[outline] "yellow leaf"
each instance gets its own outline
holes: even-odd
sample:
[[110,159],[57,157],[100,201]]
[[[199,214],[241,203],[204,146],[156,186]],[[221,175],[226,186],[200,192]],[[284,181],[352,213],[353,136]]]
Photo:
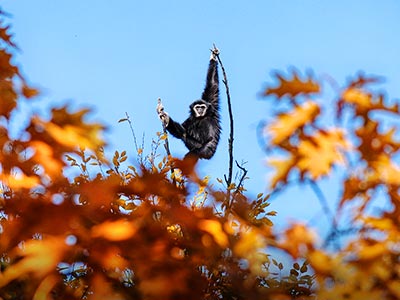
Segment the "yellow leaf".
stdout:
[[279,82],[279,86],[275,88],[267,88],[264,93],[265,96],[271,95],[275,95],[279,98],[283,97],[287,95],[291,97],[294,97],[300,94],[304,94],[319,93],[320,89],[319,83],[315,81],[310,77],[306,78],[306,80],[301,80],[297,72],[293,72],[293,79],[286,80],[283,76],[279,74],[275,74]]
[[261,248],[265,246],[263,237],[255,230],[251,230],[246,232],[242,232],[240,236],[240,240],[238,241],[234,247],[234,253],[240,257],[247,257],[252,254],[256,252]]
[[40,284],[35,293],[33,297],[33,300],[35,300],[52,299],[49,294],[50,294],[55,285],[57,284],[59,279],[56,275],[52,274],[52,275],[47,276]]
[[375,170],[374,174],[371,175],[370,180],[382,181],[386,184],[391,185],[395,185],[400,186],[400,167],[391,160],[386,154],[382,154],[378,156],[376,161],[371,162],[371,164]]
[[315,241],[316,237],[315,233],[310,230],[306,225],[302,224],[295,224],[286,230],[284,235],[284,239],[281,243],[280,246],[284,249],[295,258],[298,258],[299,256],[304,254],[307,249],[313,249],[313,245]]
[[366,109],[371,107],[371,102],[372,98],[370,94],[364,92],[360,89],[356,88],[350,88],[346,90],[345,90],[343,94],[342,95],[342,99],[346,102],[351,104],[355,104],[362,107]]
[[0,287],[4,286],[15,279],[27,276],[27,275],[32,274],[38,277],[43,277],[54,271],[57,265],[60,261],[64,253],[68,246],[65,243],[65,239],[61,237],[49,237],[42,240],[31,240],[26,242],[23,247],[17,249],[18,254],[23,257],[21,260],[9,267],[2,273],[0,275]]
[[291,155],[289,158],[283,159],[272,158],[267,161],[267,164],[275,169],[275,173],[272,178],[271,181],[270,185],[272,189],[275,188],[278,183],[283,182],[287,182],[287,178],[291,170],[295,165],[295,160]]
[[331,167],[335,164],[344,163],[345,158],[341,151],[350,148],[350,143],[346,140],[342,131],[338,129],[334,129],[324,132],[320,131],[315,134],[308,140],[302,140],[299,144],[299,154],[300,158],[297,164],[298,167],[302,173],[309,173],[312,179],[318,179],[323,176],[329,174]]
[[334,264],[330,256],[327,254],[319,250],[316,250],[311,252],[308,256],[308,260],[313,269],[318,273],[323,274],[329,274],[334,266]]
[[365,224],[370,226],[376,229],[384,231],[389,231],[393,229],[394,227],[393,221],[391,219],[385,218],[377,218],[369,217],[365,217],[360,219],[365,222]]
[[361,246],[359,251],[358,254],[360,260],[373,260],[380,256],[381,256],[386,253],[389,252],[385,244],[383,243],[379,243],[378,241],[378,243],[371,245],[367,245],[365,244]]
[[78,126],[68,125],[61,127],[50,122],[45,125],[46,127],[46,131],[60,144],[70,147],[75,148],[75,147],[92,149],[96,149],[104,144],[100,138],[99,134],[100,126],[93,126],[90,130],[86,130],[89,128],[83,128]]
[[126,240],[132,237],[136,232],[138,228],[136,224],[129,222],[125,220],[119,220],[115,221],[107,221],[93,227],[92,230],[92,237],[96,238],[101,237],[111,241],[119,241]]
[[300,106],[296,106],[291,112],[282,114],[277,117],[271,124],[266,127],[266,133],[271,136],[271,144],[277,145],[281,143],[287,139],[294,134],[297,130],[301,128],[308,123],[311,123],[318,115],[320,111],[319,105],[312,101],[308,101]]
[[222,229],[222,227],[221,223],[215,220],[201,220],[198,225],[199,229],[205,231],[211,235],[216,243],[223,248],[228,246],[229,242],[228,243],[228,238],[226,234]]
[[400,282],[396,279],[397,280],[392,280],[389,282],[387,284],[388,287],[390,292],[395,295],[395,296],[398,300],[400,297]]
[[17,174],[19,175],[14,175],[0,174],[0,178],[12,189],[19,189],[23,188],[28,189],[32,188],[36,186],[40,183],[39,178],[36,176],[28,176],[22,173]]
[[52,110],[52,117],[50,121],[45,121],[36,116],[31,121],[40,129],[37,131],[45,131],[59,144],[73,149],[77,148],[97,150],[103,146],[104,146],[104,142],[101,137],[101,133],[103,129],[102,125],[95,123],[86,123],[83,119],[88,112],[89,111],[84,109],[74,113],[69,113],[66,107]]
[[[56,176],[60,175],[63,165],[61,161],[54,158],[53,148],[49,145],[43,142],[39,141],[33,141],[29,143],[33,148],[35,152],[33,158],[37,164],[41,164],[44,168],[47,174],[51,176]],[[73,160],[70,156],[69,160]],[[67,159],[68,161],[68,156]]]

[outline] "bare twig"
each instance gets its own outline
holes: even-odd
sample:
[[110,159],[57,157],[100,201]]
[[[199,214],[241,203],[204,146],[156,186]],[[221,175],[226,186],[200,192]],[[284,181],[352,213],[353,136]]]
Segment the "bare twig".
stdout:
[[244,181],[246,178],[248,171],[248,170],[241,165],[236,161],[235,162],[236,164],[239,169],[243,172],[238,184],[237,187],[236,191],[239,191],[240,187],[242,186]]
[[[142,152],[143,154],[144,148],[144,142],[142,139],[142,146],[141,151],[139,151],[140,147],[139,148],[135,132],[130,117],[127,112],[125,112],[126,118],[124,119],[119,120],[119,122],[123,121],[127,121],[129,124],[132,136],[133,136],[134,144],[137,153],[138,153]],[[143,156],[140,154],[139,153],[138,159],[138,163],[141,165],[143,165]],[[144,136],[143,134],[143,138],[144,140]]]
[[310,186],[313,191],[317,197],[324,212],[328,220],[328,221],[332,221],[333,224],[336,225],[335,216],[331,210],[330,210],[327,199],[326,200],[325,196],[320,188],[317,183],[310,179],[306,179],[307,182]]
[[337,224],[337,220],[334,213],[330,210],[327,199],[326,198],[324,194],[316,182],[310,179],[307,179],[307,182],[310,186],[319,201],[323,211],[327,218],[331,223],[331,227],[330,232],[326,238],[323,245],[327,246],[330,242],[334,242],[334,246],[338,251],[340,248],[340,244],[337,240],[337,238],[341,233],[341,232],[338,228]]
[[126,120],[129,124],[130,129],[134,140],[134,144],[136,149],[137,152],[139,148],[138,145],[137,140],[132,124],[132,120],[131,122],[130,117],[127,112],[125,112],[126,118]]

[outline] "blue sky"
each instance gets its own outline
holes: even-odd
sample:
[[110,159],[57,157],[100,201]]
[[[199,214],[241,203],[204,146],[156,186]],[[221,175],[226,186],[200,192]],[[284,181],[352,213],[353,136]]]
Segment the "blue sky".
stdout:
[[[151,140],[162,127],[155,113],[156,99],[161,96],[167,112],[177,120],[183,121],[187,116],[189,103],[200,97],[204,84],[210,48],[215,42],[221,51],[221,58],[227,71],[235,119],[235,159],[246,161],[250,179],[246,184],[250,195],[266,191],[269,171],[264,164],[265,154],[257,143],[256,128],[260,121],[271,118],[271,103],[256,96],[270,79],[271,70],[288,70],[292,66],[302,71],[313,70],[316,75],[329,74],[342,85],[348,77],[362,70],[369,74],[383,75],[387,80],[383,86],[392,98],[400,95],[400,71],[399,64],[400,42],[400,2],[396,0],[376,1],[371,0],[337,1],[286,0],[242,1],[134,1],[75,0],[63,1],[40,0],[3,0],[1,7],[12,15],[11,22],[16,41],[22,51],[16,57],[29,81],[42,90],[42,98],[32,104],[22,104],[22,110],[41,111],[43,107],[70,102],[77,108],[88,106],[94,108],[93,118],[108,125],[107,139],[111,142],[110,150],[127,150],[134,162],[134,146],[128,124],[116,122],[129,112],[138,138],[145,132],[145,150],[149,151]],[[321,209],[315,196],[306,188],[292,188],[275,199],[270,208],[279,211],[274,223],[282,226],[292,219],[308,221],[314,219],[316,226],[322,226]],[[229,123],[224,87],[221,87],[223,136],[216,155],[211,161],[202,161],[198,167],[201,174],[222,178],[227,171]],[[337,197],[334,178],[321,183],[332,205]],[[182,143],[171,138],[171,151],[176,156],[181,157],[187,152]]]

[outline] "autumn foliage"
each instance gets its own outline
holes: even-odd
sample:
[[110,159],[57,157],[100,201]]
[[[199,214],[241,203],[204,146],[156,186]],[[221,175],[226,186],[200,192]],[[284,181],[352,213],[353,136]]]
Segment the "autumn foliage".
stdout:
[[[217,187],[197,175],[192,162],[176,160],[156,152],[168,136],[158,132],[151,153],[145,154],[140,147],[133,156],[138,162],[131,166],[127,151],[115,151],[112,158],[105,157],[103,150],[106,144],[102,137],[103,125],[86,121],[89,110],[71,111],[68,107],[52,108],[46,116],[33,115],[17,139],[10,137],[11,116],[16,113],[19,101],[35,101],[40,92],[29,86],[12,59],[16,48],[7,25],[1,15],[0,35],[0,299],[328,299],[396,299],[400,297],[399,228],[400,206],[399,130],[399,104],[372,90],[378,78],[359,75],[335,92],[334,99],[326,99],[324,89],[328,83],[311,75],[303,76],[294,71],[287,75],[277,74],[263,92],[266,101],[273,101],[275,109],[273,120],[263,125],[260,135],[264,138],[269,167],[273,170],[269,195],[259,194],[252,198],[245,195],[244,176],[236,183],[230,185]],[[318,236],[317,231],[304,224],[292,224],[283,232],[275,232],[271,218],[277,213],[268,209],[268,199],[294,183],[308,185],[315,191],[331,224],[327,238]],[[333,176],[340,176],[341,195],[335,211],[329,210],[318,182]],[[367,209],[373,201],[387,202],[381,212],[373,214]],[[292,261],[283,263],[272,256],[279,251],[291,257]]]

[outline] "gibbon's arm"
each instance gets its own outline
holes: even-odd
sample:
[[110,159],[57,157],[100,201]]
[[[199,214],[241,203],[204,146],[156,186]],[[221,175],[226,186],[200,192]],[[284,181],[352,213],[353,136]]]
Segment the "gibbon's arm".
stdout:
[[186,129],[180,123],[176,122],[171,118],[169,116],[169,121],[167,126],[166,127],[167,130],[175,137],[180,139],[185,143],[186,147],[190,150],[194,149],[199,148],[203,145],[202,144],[192,137],[188,135]]
[[191,136],[187,135],[187,131],[185,127],[181,124],[177,122],[176,122],[170,117],[168,113],[164,111],[164,108],[162,104],[160,98],[156,109],[159,117],[165,127],[168,131],[170,133],[175,137],[181,139],[189,150],[202,147],[202,144]]
[[218,68],[218,64],[216,56],[213,51],[210,58],[210,60],[207,75],[205,88],[202,95],[202,99],[212,104],[216,110],[219,110],[219,87]]

